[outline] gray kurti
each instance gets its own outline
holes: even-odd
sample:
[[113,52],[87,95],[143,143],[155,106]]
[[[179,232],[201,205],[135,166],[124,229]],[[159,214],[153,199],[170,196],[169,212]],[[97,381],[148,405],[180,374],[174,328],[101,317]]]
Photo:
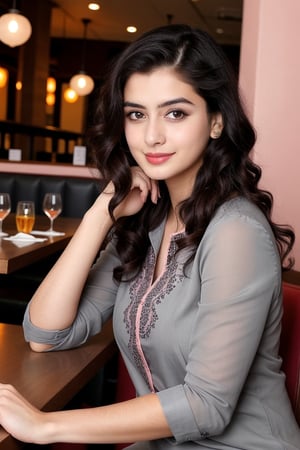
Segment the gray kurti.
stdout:
[[101,329],[102,324],[113,312],[114,332],[138,394],[142,395],[153,391],[157,392],[174,438],[150,442],[150,448],[167,449],[176,445],[179,449],[290,450],[300,449],[300,431],[293,416],[285,388],[284,375],[280,372],[281,360],[278,356],[278,350],[282,310],[280,261],[272,232],[262,213],[245,199],[237,198],[224,204],[217,212],[207,229],[192,263],[183,274],[183,262],[187,256],[186,250],[174,256],[178,234],[173,234],[164,271],[156,281],[152,282],[156,256],[159,250],[164,224],[150,234],[151,246],[139,277],[132,282],[117,284],[112,279],[112,270],[118,263],[118,257],[112,243],[102,254],[92,269],[85,288],[77,317],[72,327],[61,331],[49,331],[38,329],[29,322],[28,308],[24,321],[25,338],[30,340],[55,344],[53,350],[70,348],[81,344]]

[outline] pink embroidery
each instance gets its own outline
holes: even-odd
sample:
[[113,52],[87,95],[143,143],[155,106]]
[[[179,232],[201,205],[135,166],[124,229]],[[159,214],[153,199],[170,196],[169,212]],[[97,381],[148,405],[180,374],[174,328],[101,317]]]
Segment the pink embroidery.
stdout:
[[135,326],[136,333],[135,337],[136,341],[136,345],[137,353],[140,357],[142,366],[146,376],[146,379],[151,390],[154,394],[155,390],[153,384],[151,372],[150,370],[143,351],[141,343],[140,334],[139,336],[140,321],[142,313],[142,309],[146,299],[146,295],[144,297],[139,305],[138,304],[136,319],[136,328]]
[[139,275],[131,284],[129,292],[131,301],[124,313],[124,320],[129,337],[128,347],[133,357],[135,364],[139,369],[152,392],[155,391],[149,366],[147,362],[142,348],[141,339],[147,339],[150,335],[152,329],[155,328],[155,324],[159,317],[156,310],[157,306],[162,302],[164,298],[170,294],[175,287],[184,277],[182,266],[175,257],[175,253],[177,249],[176,242],[176,238],[180,235],[176,234],[171,240],[164,271],[152,286],[153,275],[156,263],[154,249],[150,247],[144,263]]

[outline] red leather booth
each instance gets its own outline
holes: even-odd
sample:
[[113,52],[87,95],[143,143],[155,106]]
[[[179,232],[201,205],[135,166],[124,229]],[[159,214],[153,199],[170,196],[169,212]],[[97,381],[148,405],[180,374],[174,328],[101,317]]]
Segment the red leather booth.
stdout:
[[300,425],[300,286],[283,282],[283,302],[284,312],[282,322],[282,327],[280,353],[283,359],[282,369],[286,375],[286,384],[288,392],[298,424]]

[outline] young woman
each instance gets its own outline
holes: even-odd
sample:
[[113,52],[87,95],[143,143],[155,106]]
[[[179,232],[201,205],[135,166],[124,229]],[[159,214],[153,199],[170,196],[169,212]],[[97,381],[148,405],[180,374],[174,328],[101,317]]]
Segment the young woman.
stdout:
[[[300,432],[293,415],[287,394],[278,351],[282,310],[281,287],[282,267],[292,263],[288,258],[294,239],[292,231],[271,221],[272,196],[258,187],[261,171],[250,159],[249,154],[255,142],[255,135],[240,103],[236,80],[222,52],[207,34],[183,25],[171,25],[147,33],[127,48],[114,65],[102,90],[90,144],[94,148],[99,168],[107,186],[85,215],[73,239],[31,300],[24,319],[25,336],[34,351],[62,350],[80,345],[101,329],[103,323],[113,315],[115,336],[137,391],[137,398],[123,403],[83,410],[42,413],[27,403],[12,386],[2,385],[0,391],[0,422],[9,432],[22,441],[39,443],[64,442],[104,443],[135,442],[136,448],[170,449],[175,445],[180,449],[289,450],[300,449]],[[109,241],[94,264],[95,259],[108,237]]]

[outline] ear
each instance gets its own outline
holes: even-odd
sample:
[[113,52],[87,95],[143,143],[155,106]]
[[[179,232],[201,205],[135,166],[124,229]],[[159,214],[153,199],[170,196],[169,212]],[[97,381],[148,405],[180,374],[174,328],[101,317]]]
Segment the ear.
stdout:
[[221,136],[224,125],[223,126],[223,121],[222,114],[220,113],[216,113],[218,114],[213,115],[211,122],[211,128],[210,137],[213,139],[217,139]]

